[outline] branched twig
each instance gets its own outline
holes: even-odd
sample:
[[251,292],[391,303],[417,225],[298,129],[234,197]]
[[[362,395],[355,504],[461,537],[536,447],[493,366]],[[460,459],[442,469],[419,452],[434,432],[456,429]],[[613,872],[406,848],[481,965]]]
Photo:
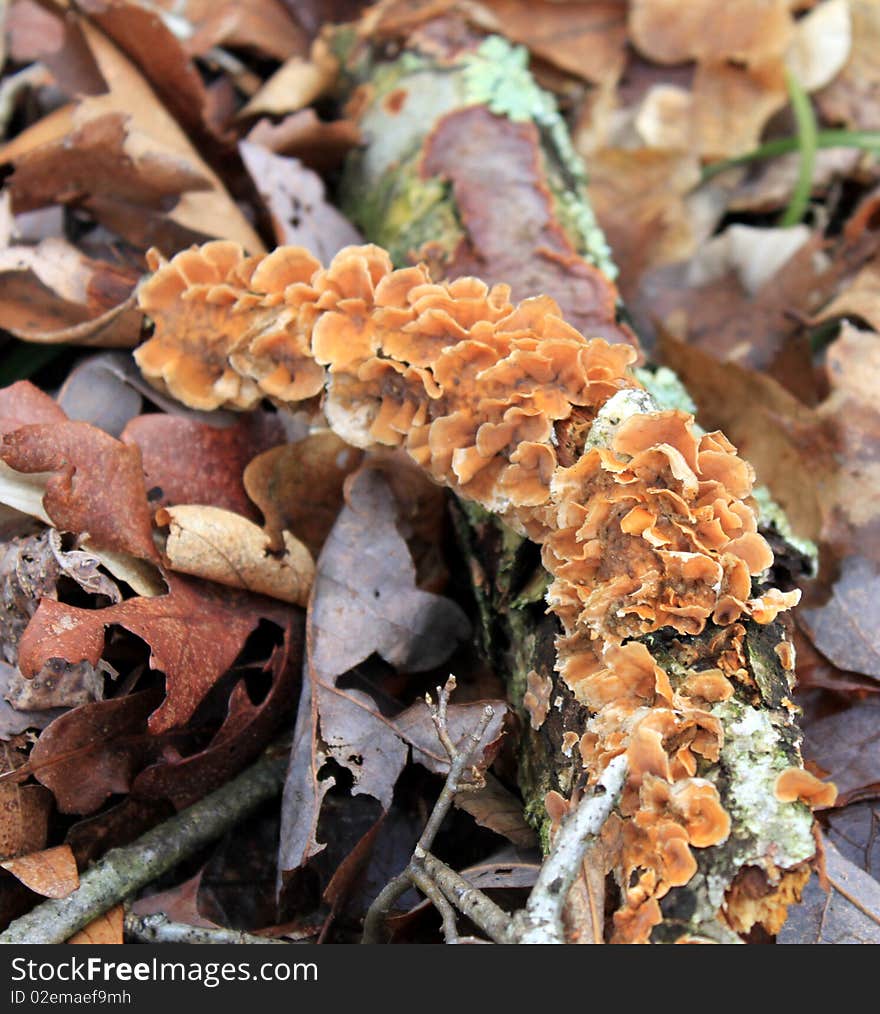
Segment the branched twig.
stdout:
[[483,777],[475,768],[469,780],[461,781],[470,753],[480,742],[493,713],[490,706],[485,709],[479,723],[464,743],[456,747],[449,737],[446,716],[449,697],[456,685],[452,676],[445,687],[438,691],[438,704],[426,696],[439,737],[450,757],[450,770],[442,791],[406,868],[383,889],[370,907],[364,922],[363,943],[375,943],[381,941],[381,930],[394,902],[412,886],[417,887],[435,906],[442,916],[444,937],[447,942],[459,942],[453,908],[465,915],[497,943],[561,943],[565,940],[562,918],[566,898],[590,843],[596,838],[619,797],[626,774],[626,758],[623,754],[610,762],[596,788],[564,821],[523,910],[513,917],[430,852],[436,834],[457,793],[478,787]]
[[221,788],[148,832],[131,845],[113,850],[83,875],[78,889],[65,899],[47,901],[12,923],[0,936],[0,943],[62,943],[94,919],[137,891],[219,836],[264,802],[280,792],[286,771],[286,757],[273,754],[265,757]]
[[137,942],[163,944],[179,943],[188,944],[284,944],[289,942],[244,932],[220,927],[203,927],[170,921],[164,913],[156,913],[139,916],[129,912],[125,916],[124,929],[126,940]]
[[457,793],[480,787],[483,782],[482,776],[475,767],[468,780],[463,779],[465,769],[472,753],[479,744],[494,714],[494,709],[487,705],[473,731],[456,747],[449,735],[447,721],[447,709],[449,698],[457,685],[452,675],[443,688],[439,688],[437,705],[428,694],[426,700],[440,740],[450,758],[450,768],[440,795],[414,850],[412,859],[405,869],[386,885],[371,905],[365,917],[362,943],[378,943],[382,937],[382,928],[393,903],[413,885],[422,890],[438,908],[443,918],[445,938],[451,942],[457,938],[454,915],[443,903],[442,895],[425,872],[424,861]]

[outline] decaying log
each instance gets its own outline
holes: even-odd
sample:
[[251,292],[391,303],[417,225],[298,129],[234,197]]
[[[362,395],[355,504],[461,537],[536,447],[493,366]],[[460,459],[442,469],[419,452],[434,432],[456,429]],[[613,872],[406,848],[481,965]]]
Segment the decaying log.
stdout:
[[[297,247],[249,260],[232,244],[214,243],[162,263],[140,292],[140,305],[156,323],[155,335],[136,355],[145,375],[196,407],[250,407],[266,394],[288,405],[321,396],[329,425],[357,446],[397,445],[461,497],[456,522],[471,569],[487,653],[506,678],[523,727],[520,788],[546,848],[566,806],[599,779],[611,758],[626,752],[627,782],[593,855],[614,877],[612,938],[623,942],[738,939],[758,924],[773,934],[808,877],[817,853],[809,804],[825,803],[834,791],[803,771],[791,692],[795,657],[779,614],[798,599],[777,587],[769,545],[757,531],[751,471],[721,434],[703,434],[687,412],[665,406],[669,385],[632,372],[634,336],[621,318],[608,250],[585,202],[582,171],[552,101],[530,78],[521,52],[455,18],[425,23],[402,42],[344,32],[334,40],[366,143],[347,170],[342,189],[351,214],[398,262],[424,265],[395,272],[381,248],[349,248],[326,269]],[[434,278],[475,273],[496,284],[491,290],[474,279],[434,285]]]
[[[369,239],[387,247],[398,265],[427,260],[437,277],[473,272],[489,281],[508,281],[520,297],[549,291],[584,333],[631,341],[622,306],[582,276],[584,262],[615,278],[614,260],[585,195],[586,173],[552,97],[539,88],[526,68],[526,52],[496,36],[484,37],[473,25],[448,17],[411,29],[405,41],[391,31],[382,43],[347,32],[335,35],[350,104],[357,111],[366,146],[349,159],[340,195],[347,212]],[[816,851],[808,814],[778,805],[772,787],[778,771],[800,763],[797,712],[791,701],[794,657],[784,620],[764,626],[744,623],[736,697],[713,708],[725,729],[720,761],[702,773],[714,780],[734,823],[725,843],[698,851],[699,873],[684,886],[672,889],[661,902],[663,921],[650,932],[654,942],[687,936],[727,939],[760,923],[773,934],[807,878]],[[578,749],[566,748],[567,734],[581,735],[590,716],[555,670],[558,621],[543,604],[548,580],[535,546],[476,504],[459,498],[454,505],[456,527],[479,606],[484,650],[507,681],[511,703],[519,709],[522,731],[519,778],[529,819],[539,830],[546,849],[551,823],[544,803],[548,793],[557,792],[567,799],[585,780]],[[699,637],[659,631],[643,639],[667,672],[683,675],[705,665],[718,629],[711,623]],[[570,274],[547,272],[543,236],[562,233],[574,251]],[[655,375],[639,372],[664,408],[688,402],[667,370]],[[767,529],[783,571],[787,560],[796,572],[802,544],[788,543],[770,523]],[[537,730],[523,702],[530,683],[543,688],[550,706]],[[442,159],[436,154],[456,121],[468,124]],[[530,268],[541,281],[529,291]],[[531,241],[531,265],[524,257]],[[521,266],[504,276],[513,261]]]

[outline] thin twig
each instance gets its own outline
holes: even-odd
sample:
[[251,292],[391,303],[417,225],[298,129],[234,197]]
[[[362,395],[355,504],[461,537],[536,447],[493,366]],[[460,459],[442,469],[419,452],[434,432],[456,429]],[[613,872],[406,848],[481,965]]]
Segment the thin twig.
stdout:
[[46,901],[12,923],[0,936],[0,943],[62,943],[90,922],[143,887],[222,834],[265,801],[278,794],[283,784],[287,761],[286,757],[273,754],[265,757],[218,790],[146,833],[131,845],[113,850],[82,876],[79,888],[66,898]]
[[201,927],[172,921],[163,913],[154,913],[141,916],[128,912],[125,917],[124,930],[126,939],[137,942],[164,944],[180,943],[189,944],[286,944],[286,941],[221,927]]
[[495,943],[516,943],[511,914],[504,910],[466,880],[436,857],[429,853],[422,858],[422,866],[450,903],[482,930]]
[[610,761],[592,794],[583,798],[575,810],[564,820],[547,858],[542,866],[525,908],[516,918],[517,936],[521,943],[562,943],[565,939],[562,921],[563,908],[569,891],[589,845],[599,833],[619,797],[627,771],[625,754]]
[[494,715],[494,709],[487,704],[473,730],[456,747],[448,732],[447,713],[449,699],[456,686],[455,678],[451,675],[443,688],[437,688],[438,699],[436,705],[428,693],[425,698],[440,741],[450,758],[450,768],[440,794],[406,868],[386,885],[370,906],[365,917],[361,942],[368,944],[380,942],[385,921],[396,901],[412,886],[418,888],[439,910],[443,921],[444,935],[448,943],[458,939],[454,913],[440,889],[426,872],[424,865],[436,836],[458,793],[484,784],[482,775],[477,768],[472,768],[469,779],[463,778],[470,757],[479,745]]

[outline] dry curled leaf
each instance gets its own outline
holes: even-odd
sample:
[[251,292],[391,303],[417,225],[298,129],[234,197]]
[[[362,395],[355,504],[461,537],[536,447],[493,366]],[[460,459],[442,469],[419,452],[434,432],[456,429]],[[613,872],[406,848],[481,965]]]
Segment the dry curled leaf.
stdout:
[[163,587],[156,567],[159,558],[152,539],[152,529],[139,452],[87,423],[60,421],[19,426],[6,432],[0,445],[0,460],[5,467],[0,472],[0,500],[61,530],[82,536],[88,548],[100,554],[105,565],[142,594],[154,594]]
[[283,554],[275,556],[269,553],[270,541],[266,533],[251,521],[233,512],[207,505],[179,505],[158,510],[156,523],[169,529],[164,550],[170,569],[298,605],[306,605],[314,574],[314,560],[306,547],[288,532],[282,532]]
[[136,344],[140,337],[141,315],[133,306],[130,298],[140,274],[126,266],[112,264],[88,257],[60,236],[42,239],[36,246],[10,245],[0,250],[0,326],[23,340],[49,344],[68,341],[86,345],[130,347]]
[[33,891],[45,897],[58,899],[66,897],[79,887],[79,877],[76,861],[69,845],[63,845],[7,860],[0,864],[5,869]]

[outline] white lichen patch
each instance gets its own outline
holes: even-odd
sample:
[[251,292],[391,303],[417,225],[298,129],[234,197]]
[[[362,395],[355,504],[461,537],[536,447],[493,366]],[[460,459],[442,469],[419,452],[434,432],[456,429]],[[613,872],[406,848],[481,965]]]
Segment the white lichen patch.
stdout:
[[799,802],[782,803],[775,796],[774,788],[778,776],[791,765],[791,758],[782,735],[774,725],[768,712],[732,700],[715,706],[711,712],[723,722],[725,739],[720,758],[729,778],[724,801],[731,811],[741,847],[737,849],[737,865],[766,865],[768,859],[779,868],[789,869],[811,858],[815,853],[816,847],[812,832],[813,818],[809,807]]
[[619,391],[606,401],[594,420],[585,444],[585,450],[608,446],[622,423],[634,415],[651,413],[658,410],[657,402],[648,391],[641,389],[625,389]]

